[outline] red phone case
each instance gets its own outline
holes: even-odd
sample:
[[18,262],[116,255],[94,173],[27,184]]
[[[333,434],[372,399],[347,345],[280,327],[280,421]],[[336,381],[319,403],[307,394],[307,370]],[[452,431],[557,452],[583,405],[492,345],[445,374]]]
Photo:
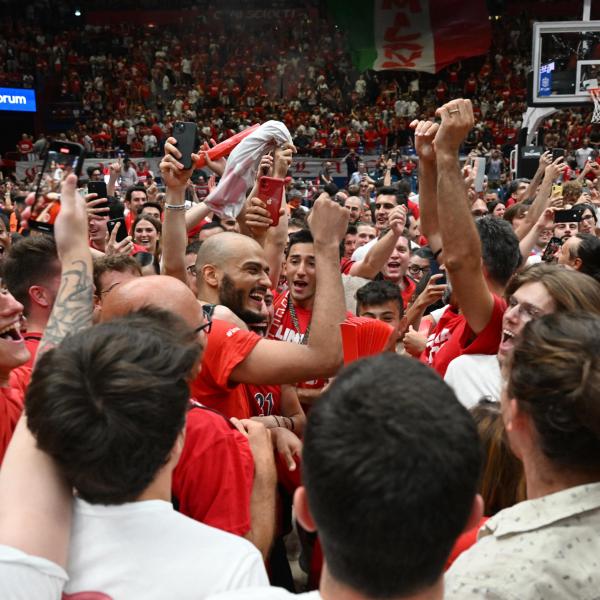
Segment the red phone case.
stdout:
[[279,221],[279,214],[281,207],[282,197],[282,193],[285,183],[285,179],[276,178],[265,176],[260,176],[258,184],[258,192],[257,197],[265,202],[267,210],[268,210],[272,220],[273,221],[272,226],[278,225]]

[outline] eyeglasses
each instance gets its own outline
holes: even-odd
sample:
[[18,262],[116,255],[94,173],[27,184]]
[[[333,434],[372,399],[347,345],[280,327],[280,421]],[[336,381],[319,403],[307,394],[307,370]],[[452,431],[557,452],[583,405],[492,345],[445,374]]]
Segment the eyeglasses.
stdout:
[[196,273],[196,269],[195,265],[190,265],[186,267],[186,271],[191,275],[195,276],[197,272]]
[[525,321],[530,321],[539,318],[544,315],[544,312],[540,309],[533,306],[527,303],[520,303],[513,295],[508,300],[508,306],[507,310],[517,308],[518,313],[521,318]]
[[211,330],[212,326],[212,319],[209,318],[211,317],[207,317],[204,324],[195,329],[194,328],[194,333],[197,334],[203,331],[207,334],[209,334]]
[[420,273],[424,274],[430,270],[430,266],[424,267],[419,267],[415,265],[411,265],[408,267],[408,271],[412,274],[416,275]]

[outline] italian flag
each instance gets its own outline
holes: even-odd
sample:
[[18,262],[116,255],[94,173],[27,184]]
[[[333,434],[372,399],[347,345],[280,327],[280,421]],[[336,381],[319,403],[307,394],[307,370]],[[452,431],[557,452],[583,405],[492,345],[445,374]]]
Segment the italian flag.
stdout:
[[358,70],[411,70],[435,73],[458,60],[487,53],[491,40],[491,30],[485,0],[328,0],[328,7],[336,22],[347,33],[354,64]]

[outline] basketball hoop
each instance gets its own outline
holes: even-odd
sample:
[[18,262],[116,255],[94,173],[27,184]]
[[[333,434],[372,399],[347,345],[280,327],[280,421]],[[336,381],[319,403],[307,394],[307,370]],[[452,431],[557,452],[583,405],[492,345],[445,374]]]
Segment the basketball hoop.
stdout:
[[600,90],[599,86],[594,88],[589,88],[588,91],[591,97],[594,104],[594,108],[591,120],[592,123],[600,123]]

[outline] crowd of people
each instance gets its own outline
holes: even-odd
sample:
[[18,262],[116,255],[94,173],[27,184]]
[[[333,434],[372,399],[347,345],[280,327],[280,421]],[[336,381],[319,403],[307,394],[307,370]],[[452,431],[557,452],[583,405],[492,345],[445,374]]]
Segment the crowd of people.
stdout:
[[[32,223],[55,199],[30,195],[22,212],[5,207],[2,216],[1,374],[0,585],[4,597],[58,598],[62,594],[94,593],[109,597],[285,598],[298,591],[285,541],[296,538],[310,598],[562,598],[591,596],[599,586],[595,560],[598,550],[600,423],[600,244],[598,218],[600,167],[592,159],[575,179],[556,186],[565,173],[564,157],[544,152],[533,180],[513,187],[505,200],[475,191],[476,165],[459,163],[461,149],[477,120],[470,99],[456,99],[439,106],[434,119],[413,120],[419,194],[413,195],[388,161],[380,179],[360,171],[357,183],[340,190],[325,180],[308,204],[287,175],[297,150],[285,126],[266,124],[243,143],[256,150],[254,162],[236,163],[236,155],[207,163],[219,183],[204,201],[189,200],[191,170],[174,137],[167,138],[159,169],[165,192],[138,183],[130,160],[114,161],[106,174],[107,199],[84,193],[82,182],[105,180],[101,169],[92,167],[81,177],[62,171],[59,209],[52,236],[38,232]],[[281,183],[271,200],[282,201],[278,214],[260,196],[262,176]],[[252,189],[240,188],[230,174],[243,171]],[[123,215],[111,229],[115,209]],[[284,137],[264,137],[275,128]]]
[[[125,24],[66,29],[42,26],[46,14],[67,20],[66,3],[38,0],[34,10],[17,10],[0,27],[0,82],[55,88],[55,118],[70,123],[55,139],[81,143],[89,160],[80,174],[52,165],[47,192],[29,168],[24,180],[10,174],[0,184],[0,597],[5,598],[207,598],[212,600],[308,598],[327,600],[517,598],[525,600],[595,598],[600,588],[600,316],[600,136],[581,109],[563,111],[542,127],[543,153],[532,179],[514,179],[506,163],[524,112],[530,39],[526,19],[496,22],[490,55],[450,66],[436,76],[353,72],[343,33],[310,2],[302,19],[292,10],[265,36],[265,24],[212,10],[168,28]],[[228,156],[212,160],[208,149],[254,122],[264,123]],[[26,133],[15,142],[20,160],[41,158],[53,137]],[[309,154],[325,159],[319,175],[305,181],[290,176],[296,156]],[[196,121],[199,135],[191,155],[172,136],[173,122]],[[344,161],[346,176],[334,169],[333,160]]]

